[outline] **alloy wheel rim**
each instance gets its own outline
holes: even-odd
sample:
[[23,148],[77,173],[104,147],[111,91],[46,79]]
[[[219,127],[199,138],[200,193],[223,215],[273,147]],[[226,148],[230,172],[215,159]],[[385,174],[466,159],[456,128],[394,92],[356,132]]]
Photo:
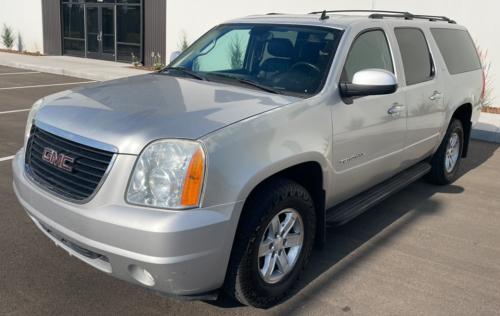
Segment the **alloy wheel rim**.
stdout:
[[445,167],[447,172],[450,173],[452,172],[456,165],[458,160],[459,154],[460,145],[460,141],[459,137],[457,133],[453,133],[449,140],[446,151],[445,160]]
[[304,227],[302,218],[296,210],[291,208],[287,208],[278,213],[271,221],[265,231],[259,246],[258,257],[258,264],[259,274],[266,283],[277,283],[290,273],[297,261],[301,251],[304,239]]

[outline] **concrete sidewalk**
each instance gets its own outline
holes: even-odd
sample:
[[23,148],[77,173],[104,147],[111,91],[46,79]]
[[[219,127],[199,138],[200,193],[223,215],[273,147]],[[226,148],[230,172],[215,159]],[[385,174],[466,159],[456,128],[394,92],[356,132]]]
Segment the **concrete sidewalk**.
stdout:
[[146,71],[128,68],[132,64],[111,62],[106,61],[65,56],[32,56],[17,54],[0,52],[0,65],[32,70],[48,73],[58,74],[87,79],[92,80],[103,81],[132,76],[148,73]]
[[474,139],[491,142],[500,143],[500,114],[482,113],[481,114],[478,122],[474,128],[471,134],[471,138]]

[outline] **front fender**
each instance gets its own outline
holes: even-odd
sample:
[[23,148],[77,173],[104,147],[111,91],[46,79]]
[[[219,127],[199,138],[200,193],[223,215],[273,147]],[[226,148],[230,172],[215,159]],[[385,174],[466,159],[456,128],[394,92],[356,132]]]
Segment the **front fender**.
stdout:
[[203,206],[224,204],[246,199],[252,190],[261,182],[282,170],[301,163],[313,161],[319,164],[323,172],[323,189],[328,193],[331,185],[332,177],[331,156],[332,132],[330,111],[329,107],[321,102],[315,102],[312,98],[287,105],[279,108],[239,122],[202,138],[208,151],[208,159],[207,178]]

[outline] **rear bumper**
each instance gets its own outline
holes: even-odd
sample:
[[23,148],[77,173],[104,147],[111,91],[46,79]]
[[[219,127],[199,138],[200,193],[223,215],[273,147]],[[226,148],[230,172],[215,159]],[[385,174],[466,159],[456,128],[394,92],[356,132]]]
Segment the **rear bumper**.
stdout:
[[86,204],[78,205],[58,198],[34,185],[24,174],[24,153],[22,149],[15,157],[13,161],[14,190],[21,204],[40,230],[56,244],[73,256],[104,272],[120,279],[145,288],[155,293],[176,299],[179,295],[181,299],[198,298],[199,294],[218,289],[223,283],[238,220],[244,201],[235,203],[187,211],[165,211],[128,205],[124,201],[124,188],[127,182],[123,180],[124,174],[129,174],[136,156],[119,156],[108,178],[93,200]]

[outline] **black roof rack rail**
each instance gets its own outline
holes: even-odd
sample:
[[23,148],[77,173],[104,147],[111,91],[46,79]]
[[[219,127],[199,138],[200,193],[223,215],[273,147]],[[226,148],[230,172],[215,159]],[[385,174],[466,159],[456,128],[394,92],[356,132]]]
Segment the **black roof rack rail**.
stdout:
[[322,14],[323,12],[328,13],[334,13],[353,12],[369,12],[374,13],[378,12],[383,13],[391,13],[408,14],[412,15],[411,14],[407,12],[397,11],[376,10],[375,10],[326,10],[322,11],[318,11],[308,13],[310,14]]
[[372,13],[368,18],[377,19],[382,19],[385,17],[389,17],[404,18],[405,20],[422,19],[433,21],[442,21],[447,22],[452,24],[456,24],[456,22],[444,16],[420,15],[415,15],[408,12],[398,11],[376,10],[326,10],[322,11],[311,12],[308,14],[322,14],[320,20],[327,19],[326,13],[338,13],[357,12]]
[[380,14],[376,13],[371,15],[370,14],[369,18],[374,19],[383,19],[384,17],[403,18],[406,20],[420,19],[427,20],[435,22],[436,21],[442,21],[447,22],[452,24],[456,24],[456,21],[450,19],[444,16],[419,15],[413,15],[387,14]]
[[456,21],[450,19],[444,16],[440,16],[424,15],[416,15],[415,18],[420,19],[427,19],[430,21],[442,21],[447,22],[452,24],[456,24]]

